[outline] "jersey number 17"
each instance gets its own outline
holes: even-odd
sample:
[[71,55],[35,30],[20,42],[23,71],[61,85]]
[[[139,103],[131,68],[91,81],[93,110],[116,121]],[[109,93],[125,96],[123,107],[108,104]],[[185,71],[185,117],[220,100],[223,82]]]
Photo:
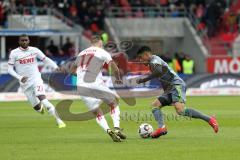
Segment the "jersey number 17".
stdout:
[[94,54],[83,54],[82,56],[81,54],[80,64],[80,68],[81,66],[82,70],[87,70],[88,66],[89,66],[90,62],[94,56]]

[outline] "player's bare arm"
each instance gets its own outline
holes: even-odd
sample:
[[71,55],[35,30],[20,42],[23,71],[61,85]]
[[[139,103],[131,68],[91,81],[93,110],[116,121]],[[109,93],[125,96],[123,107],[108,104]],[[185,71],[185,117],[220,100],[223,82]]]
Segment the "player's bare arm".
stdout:
[[75,75],[76,75],[77,66],[74,64],[70,65],[70,66],[66,68],[65,66],[60,66],[59,69],[58,67],[56,71],[58,72],[65,73],[69,73]]
[[77,68],[78,66],[77,67],[78,57],[75,61],[71,61],[71,60],[60,66],[56,69],[57,72],[66,73],[67,73],[71,74],[76,75]]
[[115,82],[117,84],[121,84],[122,82],[122,80],[121,75],[119,69],[114,61],[110,61],[109,64],[109,65],[111,68],[116,79]]
[[70,65],[69,68],[70,74],[76,75],[77,68],[78,66],[74,63]]

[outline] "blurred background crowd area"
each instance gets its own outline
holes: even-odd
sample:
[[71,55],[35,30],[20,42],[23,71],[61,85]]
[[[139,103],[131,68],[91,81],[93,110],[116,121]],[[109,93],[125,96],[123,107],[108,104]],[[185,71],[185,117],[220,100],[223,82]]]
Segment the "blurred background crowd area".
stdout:
[[[158,56],[164,60],[172,69],[174,71],[179,74],[190,75],[194,74],[195,72],[195,64],[194,60],[190,57],[190,55],[183,52],[176,52],[175,54],[174,52],[174,56],[169,56],[173,54],[172,53],[166,53],[162,54],[154,53]],[[124,75],[129,74],[129,73],[138,75],[139,74],[147,74],[149,71],[149,67],[143,64],[136,63],[138,64],[136,66],[135,60],[131,61],[128,61],[125,54],[121,54],[121,53],[113,57],[114,62],[115,61],[119,68],[121,74]],[[112,75],[112,73],[109,69],[107,65],[104,65],[103,70],[104,68],[104,74],[108,74]]]
[[[240,11],[235,12],[231,12],[226,21],[222,16],[224,12],[228,11],[229,7],[234,0],[103,0],[105,1],[97,0],[26,0],[11,0],[9,1],[1,1],[0,6],[0,25],[6,28],[7,24],[7,19],[6,17],[8,10],[26,15],[31,14],[43,14],[47,11],[44,8],[54,8],[61,12],[61,13],[75,22],[82,25],[85,29],[85,34],[91,36],[91,33],[97,33],[104,29],[104,17],[107,16],[105,11],[115,7],[122,7],[124,10],[120,16],[126,17],[126,13],[130,12],[134,9],[134,15],[128,16],[128,18],[139,17],[164,17],[164,15],[156,15],[155,12],[149,12],[150,11],[160,7],[164,8],[165,6],[170,12],[172,17],[176,17],[183,16],[179,13],[182,11],[185,11],[193,13],[199,21],[197,26],[199,30],[204,30],[207,26],[208,30],[208,35],[211,37],[215,35],[216,29],[218,25],[222,25],[221,29],[231,32],[237,31],[239,27],[240,15]],[[148,12],[142,9],[138,8],[136,12],[135,8],[138,7],[148,7]],[[24,7],[32,7],[27,10],[20,9]],[[35,7],[39,7],[43,8],[42,10],[36,10]]]
[[[176,73],[192,74],[195,72],[195,68],[194,61],[191,57],[191,53],[185,53],[181,51],[179,52],[171,53],[167,52],[163,53],[155,52],[154,53],[164,60]],[[136,53],[131,52],[127,54],[125,53],[127,52],[116,51],[116,49],[113,53],[112,50],[109,50],[107,46],[105,49],[111,53],[112,53],[112,57],[120,69],[120,70],[123,76],[130,72],[133,74],[146,73],[150,70],[149,69],[146,65],[138,64],[136,65],[135,61],[137,60],[135,56]],[[44,46],[43,52],[49,57],[53,59],[61,59],[66,60],[70,58],[75,56],[75,49],[74,42],[69,39],[71,38],[67,37],[62,47],[59,47],[59,46],[55,44],[53,40],[50,40],[50,44],[45,47]],[[107,65],[105,63],[104,68],[104,73],[107,74],[112,74]],[[10,53],[11,48],[8,52]]]
[[[104,25],[104,18],[110,16],[107,11],[111,10],[112,11],[117,8],[121,8],[121,14],[117,14],[117,17],[129,18],[160,17],[164,18],[165,15],[154,11],[160,8],[167,10],[169,14],[168,17],[180,17],[185,16],[183,13],[193,14],[196,20],[196,30],[200,32],[206,32],[208,38],[213,39],[216,37],[220,37],[220,39],[226,39],[226,41],[232,40],[236,34],[238,34],[240,26],[240,10],[236,10],[229,12],[229,7],[237,0],[103,0],[105,1],[97,0],[13,0],[3,1],[0,1],[0,24],[2,28],[7,28],[8,24],[7,18],[8,12],[21,14],[24,15],[38,15],[45,14],[50,7],[55,9],[74,22],[82,26],[84,30],[83,35],[89,38],[94,34],[98,34],[101,35],[105,45],[112,40],[110,36],[105,30]],[[57,57],[62,58],[67,58],[75,56],[76,54],[75,42],[68,37],[65,37],[62,44],[57,44],[50,38],[44,43],[40,43],[39,47],[47,56],[55,58]],[[164,60],[178,73],[187,73],[191,74],[194,73],[194,62],[191,58],[191,53],[184,53],[181,51],[174,53],[169,53],[168,51],[164,51],[164,53],[157,53]],[[134,71],[134,65],[131,69],[131,64],[128,64],[126,68],[122,60],[118,57],[121,62],[123,73],[125,73],[129,70]],[[8,55],[13,48],[12,47],[8,48]],[[145,66],[142,66],[142,70],[147,70]]]

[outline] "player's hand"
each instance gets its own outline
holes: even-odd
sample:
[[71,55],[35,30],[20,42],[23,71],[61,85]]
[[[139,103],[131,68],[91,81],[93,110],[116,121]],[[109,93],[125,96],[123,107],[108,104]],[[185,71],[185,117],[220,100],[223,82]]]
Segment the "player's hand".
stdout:
[[28,77],[23,77],[21,80],[22,83],[25,83],[28,79]]
[[56,72],[65,73],[65,69],[61,68],[63,67],[59,67],[55,70]]
[[56,72],[62,72],[62,68],[61,67],[57,67],[59,68],[55,69]]
[[120,79],[116,79],[115,82],[115,84],[123,84],[123,81]]
[[144,83],[143,79],[141,78],[137,79],[136,82],[137,84]]

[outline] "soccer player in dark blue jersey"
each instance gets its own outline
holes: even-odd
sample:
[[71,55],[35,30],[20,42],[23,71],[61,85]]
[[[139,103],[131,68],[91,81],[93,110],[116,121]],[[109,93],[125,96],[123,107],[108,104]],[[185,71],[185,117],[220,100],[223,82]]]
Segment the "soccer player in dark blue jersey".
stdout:
[[209,124],[214,130],[216,134],[218,131],[218,124],[214,116],[210,117],[202,113],[191,108],[187,108],[185,104],[186,100],[186,85],[184,81],[170,68],[166,62],[165,62],[159,57],[153,54],[151,50],[148,46],[144,46],[139,49],[137,53],[139,61],[149,66],[151,73],[146,77],[137,79],[138,84],[146,82],[152,79],[157,78],[160,82],[164,90],[164,94],[160,95],[157,99],[152,102],[152,112],[155,118],[158,123],[158,129],[150,135],[153,138],[157,138],[160,136],[167,134],[167,130],[164,123],[163,119],[163,115],[160,109],[165,106],[174,106],[178,114],[184,116],[188,116],[188,117],[201,119],[209,123]]

